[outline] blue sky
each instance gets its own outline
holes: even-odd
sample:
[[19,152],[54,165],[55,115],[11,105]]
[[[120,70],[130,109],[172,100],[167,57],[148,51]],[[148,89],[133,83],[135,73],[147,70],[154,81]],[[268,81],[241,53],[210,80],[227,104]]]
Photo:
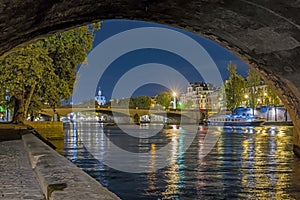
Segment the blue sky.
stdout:
[[[198,82],[203,80],[200,74],[195,70],[191,64],[181,57],[165,50],[155,49],[149,49],[140,49],[126,53],[127,54],[122,55],[112,62],[99,79],[98,87],[100,86],[102,90],[102,94],[106,96],[108,100],[111,98],[112,92],[116,83],[122,76],[124,74],[136,66],[148,63],[158,63],[166,65],[176,70],[186,78],[190,82]],[[175,30],[187,35],[198,42],[209,54],[216,64],[224,81],[228,78],[227,63],[231,61],[237,64],[237,70],[239,74],[246,76],[249,67],[234,55],[219,45],[201,36],[177,28],[155,23],[127,20],[108,20],[102,22],[101,29],[95,33],[94,47],[100,44],[107,39],[114,35],[127,30],[143,27],[161,27]],[[167,88],[157,84],[148,84],[143,85],[134,92],[133,96],[145,95],[152,96],[167,89]],[[181,85],[179,89],[183,93],[187,85]],[[99,54],[98,60],[104,59]],[[119,47],[117,45],[110,48],[114,49]]]

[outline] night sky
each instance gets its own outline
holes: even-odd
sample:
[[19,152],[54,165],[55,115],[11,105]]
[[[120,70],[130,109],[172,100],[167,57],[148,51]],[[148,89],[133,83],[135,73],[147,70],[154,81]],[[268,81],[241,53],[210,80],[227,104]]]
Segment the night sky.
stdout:
[[[102,93],[108,100],[111,98],[112,92],[117,82],[122,76],[124,74],[135,67],[143,64],[152,63],[157,63],[166,65],[176,70],[190,82],[199,82],[204,80],[200,75],[187,60],[171,52],[159,49],[144,48],[142,49],[138,49],[119,56],[118,58],[114,60],[104,72],[100,78],[99,76],[98,88],[101,87]],[[216,64],[219,70],[223,80],[227,80],[228,76],[227,65],[230,60],[237,65],[237,72],[245,77],[249,67],[234,55],[219,45],[207,39],[189,32],[177,28],[159,24],[141,21],[123,20],[108,20],[103,22],[102,22],[100,30],[95,33],[96,34],[93,46],[95,47],[102,44],[102,42],[114,35],[127,30],[142,27],[162,27],[178,31],[189,36],[190,37],[200,43],[209,54]],[[153,96],[163,91],[169,90],[167,88],[158,84],[144,84],[134,92],[132,96],[137,96],[142,95]],[[187,85],[178,85],[176,89],[180,92],[185,92]],[[119,47],[117,46],[111,46],[109,50],[113,51]],[[97,55],[98,62],[105,58],[101,57],[101,55]],[[90,62],[89,57],[87,62]]]

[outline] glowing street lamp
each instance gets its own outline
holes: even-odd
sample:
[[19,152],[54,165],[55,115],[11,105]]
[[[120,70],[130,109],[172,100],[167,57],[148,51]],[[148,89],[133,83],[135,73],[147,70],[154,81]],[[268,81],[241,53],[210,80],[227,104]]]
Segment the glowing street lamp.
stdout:
[[176,109],[176,94],[177,96],[176,92],[173,92],[173,98],[174,96],[173,103],[173,109]]
[[257,99],[258,104],[261,104],[262,102],[260,98]]

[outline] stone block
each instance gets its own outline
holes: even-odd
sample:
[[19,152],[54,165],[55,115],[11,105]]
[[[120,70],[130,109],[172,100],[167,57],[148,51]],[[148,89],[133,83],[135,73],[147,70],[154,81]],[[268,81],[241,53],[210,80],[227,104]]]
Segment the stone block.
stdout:
[[27,134],[22,136],[23,141],[26,149],[29,155],[30,162],[32,167],[38,178],[41,188],[47,199],[54,200],[80,200],[84,199],[103,200],[115,200],[119,199],[116,195],[109,191],[94,179],[87,174],[75,165],[52,149],[32,134]]

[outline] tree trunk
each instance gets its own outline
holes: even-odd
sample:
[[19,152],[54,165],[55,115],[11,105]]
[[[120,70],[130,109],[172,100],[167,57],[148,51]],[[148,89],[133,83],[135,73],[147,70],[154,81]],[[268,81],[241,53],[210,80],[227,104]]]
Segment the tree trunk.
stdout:
[[27,116],[27,112],[29,107],[34,90],[35,86],[33,86],[28,89],[30,90],[25,91],[25,94],[23,95],[17,95],[15,96],[14,109],[14,113],[12,123],[19,124],[24,124],[25,121]]
[[14,108],[14,112],[13,116],[12,123],[17,124],[24,124],[25,118],[25,108],[24,110],[25,106],[24,99],[22,95],[17,95],[19,96],[15,96]]
[[24,104],[25,108],[24,106],[25,117],[27,115],[29,106],[31,101],[31,99],[35,89],[35,85],[31,86],[33,87],[30,87],[28,91],[26,91],[24,99],[25,105]]

